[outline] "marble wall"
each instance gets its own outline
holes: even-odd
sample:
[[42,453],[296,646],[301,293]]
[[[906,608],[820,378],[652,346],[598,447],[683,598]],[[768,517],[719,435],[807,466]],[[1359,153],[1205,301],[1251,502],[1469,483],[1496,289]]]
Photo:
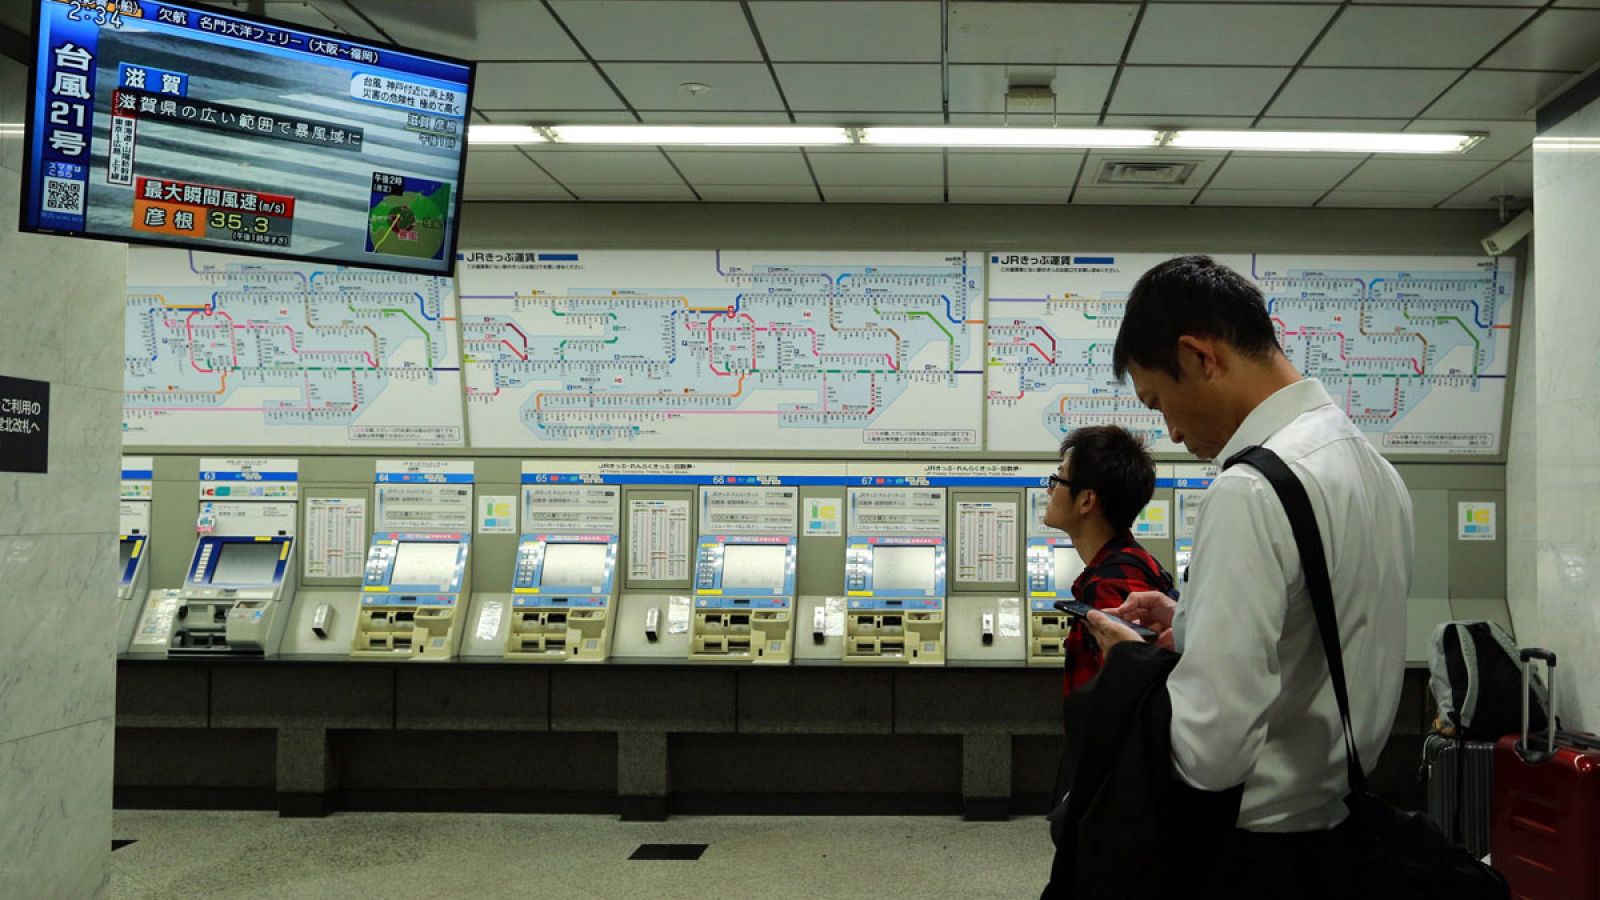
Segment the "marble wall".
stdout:
[[[12,127],[0,127],[0,374],[51,383],[49,470],[46,474],[0,473],[0,620],[7,624],[0,632],[0,898],[88,898],[105,894],[109,876],[114,696],[114,597],[121,398],[121,354],[104,352],[120,342],[127,251],[123,245],[23,235],[16,231],[20,190],[21,140]],[[14,126],[24,120],[25,68],[0,58],[0,126]]]
[[[1600,341],[1600,295],[1594,266],[1600,258],[1600,230],[1594,221],[1600,206],[1600,103],[1594,103],[1538,137],[1534,149],[1538,313],[1536,317],[1536,431],[1533,457],[1536,487],[1537,593],[1537,641],[1559,654],[1557,707],[1569,727],[1600,732],[1600,539],[1600,364],[1595,353]],[[1527,471],[1526,456],[1514,467]]]
[[1536,331],[1537,327],[1537,259],[1533,248],[1528,246],[1517,326],[1515,372],[1510,389],[1511,414],[1507,435],[1506,504],[1503,520],[1507,550],[1507,600],[1515,637],[1520,646],[1536,646],[1543,641],[1538,612],[1538,486],[1536,477],[1538,424]]

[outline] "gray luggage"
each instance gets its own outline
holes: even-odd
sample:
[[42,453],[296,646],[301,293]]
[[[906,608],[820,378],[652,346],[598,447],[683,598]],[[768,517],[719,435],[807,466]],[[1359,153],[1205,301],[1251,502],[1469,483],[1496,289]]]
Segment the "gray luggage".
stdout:
[[1449,835],[1471,853],[1480,858],[1489,853],[1494,773],[1494,741],[1459,741],[1455,738],[1435,732],[1426,737],[1423,750],[1428,815]]

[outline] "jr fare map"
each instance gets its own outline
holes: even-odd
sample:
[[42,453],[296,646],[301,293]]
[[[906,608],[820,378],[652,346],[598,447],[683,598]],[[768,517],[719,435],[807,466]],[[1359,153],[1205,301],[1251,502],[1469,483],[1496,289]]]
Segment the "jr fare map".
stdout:
[[143,0],[42,0],[24,225],[33,230],[440,274],[451,272],[472,68],[469,64],[282,27],[222,10]]
[[[1215,255],[1217,260],[1251,277],[1262,290],[1281,345],[1299,371],[1317,378],[1379,449],[1390,457],[1429,455],[1492,455],[1500,451],[1516,279],[1514,260],[1506,258],[1430,257]],[[1184,452],[1168,436],[1161,416],[1142,407],[1129,387],[1116,385],[1111,374],[1112,353],[1126,298],[1140,274],[1173,254],[991,252],[987,366],[988,450],[1029,451],[1054,446],[1072,428],[1111,421],[1146,434],[1156,452]]]
[[129,257],[129,283],[125,319],[124,440],[127,445],[237,445],[375,447],[460,447],[463,443],[459,358],[456,348],[456,301],[448,278],[170,250],[132,248]]
[[468,418],[476,447],[811,448],[896,451],[981,449],[984,267],[981,255],[965,253],[829,253],[718,251],[468,251],[458,266]]

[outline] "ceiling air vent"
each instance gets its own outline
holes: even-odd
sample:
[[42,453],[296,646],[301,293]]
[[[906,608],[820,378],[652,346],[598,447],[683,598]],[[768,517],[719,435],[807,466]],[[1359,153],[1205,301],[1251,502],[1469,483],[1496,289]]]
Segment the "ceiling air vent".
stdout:
[[1102,165],[1096,180],[1096,184],[1153,187],[1178,186],[1184,185],[1196,170],[1198,163],[1194,161],[1168,160],[1106,160]]

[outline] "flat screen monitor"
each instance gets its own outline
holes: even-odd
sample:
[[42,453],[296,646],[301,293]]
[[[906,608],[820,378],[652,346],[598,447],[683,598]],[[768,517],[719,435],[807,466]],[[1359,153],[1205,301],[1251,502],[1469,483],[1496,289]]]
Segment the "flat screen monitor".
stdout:
[[218,548],[218,557],[211,579],[211,584],[221,586],[233,585],[248,586],[270,585],[274,583],[282,549],[281,544],[270,542],[249,542],[245,543],[221,543]]
[[139,539],[124,539],[119,541],[119,550],[118,577],[120,582],[126,584],[131,574],[129,570],[129,564],[132,558],[133,549]]
[[546,545],[540,585],[553,587],[584,586],[597,586],[603,583],[609,545],[601,543],[550,543]]
[[1060,592],[1070,590],[1071,586],[1085,566],[1077,550],[1073,547],[1062,547],[1058,546],[1053,549],[1056,591]]
[[786,583],[788,555],[786,545],[726,545],[724,549],[722,586],[725,591],[750,590],[779,591]]
[[927,546],[877,546],[873,556],[872,584],[875,591],[895,590],[932,591],[936,585],[936,548]]
[[421,542],[409,541],[398,544],[389,583],[396,585],[453,585],[455,581],[459,545],[453,542]]
[[34,0],[36,37],[26,133],[21,228],[25,231],[445,275],[454,271],[474,63],[376,44],[227,10],[152,0],[129,3]]

